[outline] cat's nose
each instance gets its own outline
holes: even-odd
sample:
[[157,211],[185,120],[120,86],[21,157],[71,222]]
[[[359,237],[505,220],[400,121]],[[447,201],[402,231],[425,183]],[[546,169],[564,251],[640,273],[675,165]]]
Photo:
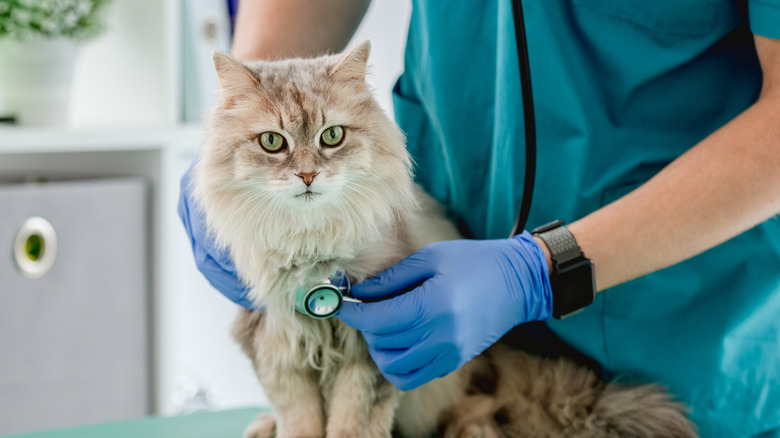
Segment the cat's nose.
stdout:
[[320,172],[301,172],[296,174],[296,176],[300,177],[307,186],[311,185],[312,184],[314,179],[319,173]]

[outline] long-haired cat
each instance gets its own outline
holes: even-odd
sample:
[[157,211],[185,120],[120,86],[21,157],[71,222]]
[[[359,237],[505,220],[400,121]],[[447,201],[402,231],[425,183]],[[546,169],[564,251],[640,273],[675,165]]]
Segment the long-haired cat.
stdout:
[[412,164],[401,132],[377,105],[364,79],[370,44],[366,41],[344,54],[316,58],[241,63],[220,52],[213,54],[221,89],[194,178],[194,193],[217,242],[230,250],[240,277],[251,287],[250,297],[264,310],[240,311],[233,334],[251,360],[259,379],[274,408],[274,413],[262,415],[249,426],[245,435],[252,438],[331,437],[389,438],[392,433],[409,438],[438,435],[446,437],[689,437],[696,436],[680,405],[655,386],[624,388],[600,382],[593,373],[570,362],[541,359],[497,345],[449,375],[404,394],[385,380],[372,362],[361,335],[335,318],[319,320],[295,312],[295,289],[327,277],[338,265],[357,283],[433,241],[459,238],[458,232],[445,217],[440,206],[412,183]]

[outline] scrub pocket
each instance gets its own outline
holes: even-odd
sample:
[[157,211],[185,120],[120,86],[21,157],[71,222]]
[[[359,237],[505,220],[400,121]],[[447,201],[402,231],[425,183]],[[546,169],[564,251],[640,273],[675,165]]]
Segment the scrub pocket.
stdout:
[[428,193],[440,202],[447,206],[450,198],[441,143],[435,135],[422,105],[415,97],[405,95],[402,91],[402,82],[405,77],[401,76],[393,87],[392,93],[395,116],[398,124],[406,135],[407,149],[413,158],[415,178],[418,183],[423,186]]
[[573,0],[574,4],[585,8],[634,23],[649,29],[671,34],[697,36],[732,28],[747,18],[747,11],[739,7],[736,2],[719,0],[677,0],[673,1],[659,0]]

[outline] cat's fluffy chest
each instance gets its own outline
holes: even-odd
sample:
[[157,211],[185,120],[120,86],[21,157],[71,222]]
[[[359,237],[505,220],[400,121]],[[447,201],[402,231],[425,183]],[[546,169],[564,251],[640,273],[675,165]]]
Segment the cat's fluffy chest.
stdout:
[[274,357],[290,366],[299,366],[302,360],[313,368],[325,371],[338,368],[338,364],[356,360],[368,360],[365,344],[359,333],[335,318],[328,320],[316,320],[298,313],[295,309],[295,294],[298,287],[309,287],[327,278],[337,267],[345,271],[353,283],[361,281],[395,263],[411,251],[410,244],[404,225],[406,215],[398,215],[396,223],[385,225],[380,238],[376,239],[353,232],[347,237],[339,240],[321,233],[285,233],[285,239],[273,239],[274,246],[248,240],[238,241],[231,246],[231,252],[238,254],[235,258],[237,270],[244,278],[251,279],[250,297],[266,310],[265,335],[276,338],[280,342],[270,344],[295,346],[273,353]]
[[[337,267],[345,271],[354,284],[396,262],[402,257],[403,251],[395,245],[379,244],[346,257],[318,260],[310,254],[297,259],[297,264],[273,267],[273,263],[264,265],[261,280],[249,293],[264,307],[266,337],[278,339],[270,345],[288,345],[276,352],[266,352],[288,366],[295,367],[304,364],[319,371],[320,377],[324,383],[345,363],[357,361],[369,361],[365,344],[360,333],[335,318],[320,320],[303,315],[295,310],[295,295],[298,288],[307,288],[326,279]],[[270,251],[257,253],[259,258],[266,259],[285,256]]]
[[292,295],[296,287],[310,285],[327,278],[337,267],[345,271],[353,282],[359,282],[395,263],[412,250],[405,224],[408,213],[396,215],[396,220],[371,233],[365,233],[336,226],[312,230],[296,230],[290,225],[257,235],[254,239],[236,239],[230,246],[239,275],[251,286],[250,296],[260,304],[273,306],[277,302],[289,310],[291,303],[290,299],[280,299],[282,295]]

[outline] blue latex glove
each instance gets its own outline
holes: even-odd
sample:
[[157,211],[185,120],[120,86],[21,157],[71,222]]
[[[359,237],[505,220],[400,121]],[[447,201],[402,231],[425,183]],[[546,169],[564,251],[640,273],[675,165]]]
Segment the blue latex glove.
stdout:
[[[372,278],[352,287],[352,295],[360,299],[381,301],[361,303],[344,302],[337,316],[349,325],[361,331],[368,345],[371,356],[385,377],[401,390],[409,390],[452,372],[489,347],[516,325],[530,321],[550,319],[552,312],[552,299],[547,260],[542,250],[527,231],[510,239],[494,240],[460,240],[432,243]],[[407,293],[398,294],[415,286]]]
[[178,212],[191,243],[197,267],[215,288],[232,301],[248,309],[252,309],[256,307],[248,297],[248,288],[238,279],[234,265],[228,253],[218,248],[214,240],[207,231],[205,218],[203,213],[197,206],[192,196],[190,182],[196,159],[182,177],[180,189],[180,197],[178,207]]

